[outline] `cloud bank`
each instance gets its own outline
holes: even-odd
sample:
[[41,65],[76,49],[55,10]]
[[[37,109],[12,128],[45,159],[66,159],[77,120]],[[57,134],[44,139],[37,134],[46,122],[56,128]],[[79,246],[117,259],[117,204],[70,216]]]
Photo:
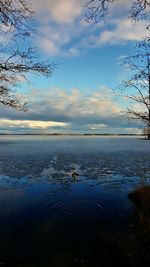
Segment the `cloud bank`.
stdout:
[[137,128],[137,123],[129,123],[127,119],[122,117],[122,109],[116,95],[109,89],[105,87],[101,87],[98,91],[94,91],[87,95],[83,94],[77,89],[73,89],[69,91],[57,88],[42,92],[36,89],[32,91],[28,97],[30,99],[34,99],[31,104],[28,104],[28,110],[25,112],[19,112],[15,110],[7,109],[1,107],[0,114],[0,128],[1,132],[5,130],[12,132],[33,132],[50,133],[59,132],[70,133],[74,132],[83,133],[90,132],[95,133],[100,132],[98,133],[123,132],[129,131],[132,132],[133,128]]

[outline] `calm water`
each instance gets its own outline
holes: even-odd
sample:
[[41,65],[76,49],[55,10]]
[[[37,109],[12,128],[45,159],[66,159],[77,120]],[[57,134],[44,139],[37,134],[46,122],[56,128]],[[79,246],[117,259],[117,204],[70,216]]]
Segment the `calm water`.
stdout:
[[135,266],[135,241],[132,226],[135,221],[134,207],[127,198],[128,193],[138,186],[144,183],[149,183],[150,173],[150,142],[135,138],[97,137],[77,137],[7,136],[0,136],[0,259],[0,266],[36,266],[40,267],[51,266],[73,267],[78,266],[99,266],[103,267],[116,266]]

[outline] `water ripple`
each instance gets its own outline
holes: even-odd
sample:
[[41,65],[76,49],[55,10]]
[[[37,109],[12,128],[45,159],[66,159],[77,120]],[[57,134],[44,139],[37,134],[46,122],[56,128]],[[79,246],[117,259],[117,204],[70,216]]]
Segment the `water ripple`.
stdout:
[[103,211],[103,207],[101,203],[99,202],[92,201],[88,200],[73,200],[69,202],[69,203],[61,201],[55,202],[51,204],[49,208],[50,210],[50,214],[53,218],[58,219],[75,220],[73,221],[80,220],[86,220],[95,219],[100,216],[100,215]]

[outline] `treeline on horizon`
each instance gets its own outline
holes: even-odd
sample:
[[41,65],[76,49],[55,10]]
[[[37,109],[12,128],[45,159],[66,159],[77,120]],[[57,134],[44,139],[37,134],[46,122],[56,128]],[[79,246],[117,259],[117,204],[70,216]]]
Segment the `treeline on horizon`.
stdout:
[[58,135],[69,136],[67,135],[72,136],[144,136],[144,134],[143,133],[139,134],[129,134],[121,133],[123,134],[109,133],[111,134],[107,133],[19,133],[21,134],[17,133],[0,133],[0,135],[37,135],[52,136],[57,136],[55,135],[60,136]]

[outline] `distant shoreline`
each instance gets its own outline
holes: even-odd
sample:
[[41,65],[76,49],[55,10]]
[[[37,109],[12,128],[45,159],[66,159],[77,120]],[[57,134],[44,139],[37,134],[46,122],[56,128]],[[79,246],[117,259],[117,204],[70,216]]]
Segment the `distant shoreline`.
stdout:
[[37,134],[31,133],[20,133],[22,134],[16,133],[17,134],[9,133],[0,133],[0,136],[6,135],[6,136],[8,135],[19,136],[17,135],[22,136],[145,136],[142,134],[112,134],[114,133],[108,134],[107,133],[101,134],[93,134],[85,133],[81,134],[73,133],[69,133],[63,134],[65,133],[59,133],[45,134],[41,133]]

